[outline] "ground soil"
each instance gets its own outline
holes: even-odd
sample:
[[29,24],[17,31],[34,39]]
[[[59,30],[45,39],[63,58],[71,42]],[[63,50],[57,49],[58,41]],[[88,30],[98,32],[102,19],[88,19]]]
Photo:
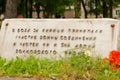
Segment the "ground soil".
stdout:
[[3,76],[5,77],[0,77],[0,80],[51,80],[53,79],[43,78],[37,78],[25,77],[15,77]]

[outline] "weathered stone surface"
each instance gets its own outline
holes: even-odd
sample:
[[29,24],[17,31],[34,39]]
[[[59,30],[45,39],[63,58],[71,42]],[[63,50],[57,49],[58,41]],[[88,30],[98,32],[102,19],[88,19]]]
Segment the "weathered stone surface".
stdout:
[[[81,50],[85,49],[91,51],[91,53],[90,55],[94,56],[98,55],[103,57],[107,57],[110,51],[113,50],[120,50],[119,40],[120,34],[119,36],[119,31],[120,25],[118,20],[108,19],[8,19],[3,22],[1,30],[1,34],[0,39],[1,39],[0,44],[0,55],[3,57],[8,58],[6,59],[14,58],[17,56],[27,56],[32,54],[33,55],[41,57],[58,57],[59,55],[64,56],[66,53],[67,55],[70,54],[74,49]],[[66,52],[63,52],[67,50],[70,50]]]

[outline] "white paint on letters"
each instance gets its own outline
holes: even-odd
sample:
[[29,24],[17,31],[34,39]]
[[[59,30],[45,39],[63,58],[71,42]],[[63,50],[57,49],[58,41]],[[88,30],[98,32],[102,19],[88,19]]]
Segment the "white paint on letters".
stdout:
[[[3,57],[8,58],[6,59],[14,58],[17,56],[27,56],[31,54],[32,54],[43,57],[60,56],[58,55],[64,56],[64,51],[77,48],[81,48],[90,49],[92,53],[91,55],[94,56],[98,55],[103,57],[107,57],[110,51],[113,50],[119,50],[119,35],[120,37],[119,31],[120,25],[118,20],[110,19],[58,19],[60,20],[56,19],[6,19],[2,24],[0,40],[0,55]],[[114,24],[114,27],[110,27],[113,26]]]

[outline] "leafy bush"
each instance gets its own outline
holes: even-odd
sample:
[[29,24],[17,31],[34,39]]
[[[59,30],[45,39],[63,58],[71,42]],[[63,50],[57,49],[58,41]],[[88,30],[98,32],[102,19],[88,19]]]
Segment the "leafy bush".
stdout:
[[8,61],[7,60],[0,57],[0,75],[5,76],[20,76],[33,77],[33,76],[49,78],[53,79],[72,80],[118,80],[120,79],[119,74],[120,76],[120,70],[115,70],[117,71],[111,70],[113,69],[109,66],[109,62],[104,62],[103,59],[98,57],[94,58],[84,54],[84,52],[79,53],[81,54],[75,55],[70,56],[72,57],[67,57],[59,59],[60,60],[42,59],[36,58],[32,56],[31,56],[26,59],[22,59],[18,57],[16,59],[12,59]]

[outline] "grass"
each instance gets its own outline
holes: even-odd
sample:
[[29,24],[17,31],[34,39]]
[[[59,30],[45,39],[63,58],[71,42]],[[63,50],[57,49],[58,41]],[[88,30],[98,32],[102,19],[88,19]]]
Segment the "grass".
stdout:
[[12,59],[8,61],[5,59],[1,57],[0,58],[0,75],[3,76],[15,76],[30,77],[34,77],[34,76],[38,77],[47,78],[55,80],[120,80],[120,70],[115,70],[117,71],[112,70],[110,66],[109,67],[109,62],[104,62],[101,58],[97,57],[98,58],[93,58],[84,54],[85,53],[81,53],[78,55],[74,55],[70,57],[63,58],[59,60],[42,59],[36,58],[32,56],[31,56],[24,60],[18,57],[14,60],[15,59]]

